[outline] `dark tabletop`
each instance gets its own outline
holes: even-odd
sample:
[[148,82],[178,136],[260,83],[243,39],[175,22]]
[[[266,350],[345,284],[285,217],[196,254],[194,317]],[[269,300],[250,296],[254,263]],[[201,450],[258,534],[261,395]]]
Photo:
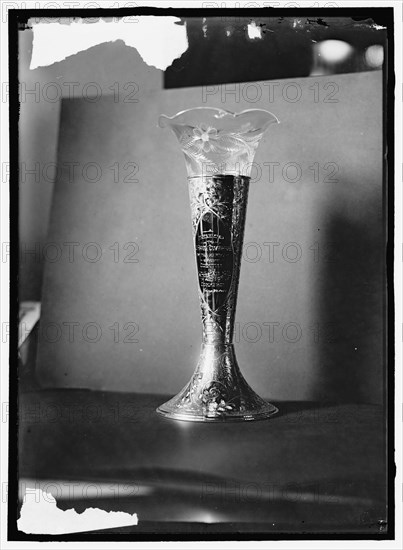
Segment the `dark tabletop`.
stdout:
[[[86,490],[86,498],[62,495],[57,501],[59,508],[73,508],[80,512],[89,506],[138,514],[139,526],[121,530],[148,530],[164,533],[188,531],[229,532],[238,531],[302,533],[380,533],[387,529],[386,498],[385,434],[382,406],[349,404],[340,405],[294,402],[276,403],[281,413],[270,419],[256,422],[211,424],[180,422],[165,419],[155,414],[155,408],[169,397],[164,395],[131,394],[77,390],[44,390],[21,394],[19,401],[20,414],[19,437],[20,460],[19,469],[20,480],[53,480],[99,484],[101,488],[94,496]],[[112,491],[101,491],[109,483]]]

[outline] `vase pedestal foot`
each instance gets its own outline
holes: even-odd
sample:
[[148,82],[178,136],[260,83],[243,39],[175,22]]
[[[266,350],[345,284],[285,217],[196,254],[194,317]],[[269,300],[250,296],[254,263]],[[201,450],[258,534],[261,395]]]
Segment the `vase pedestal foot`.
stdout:
[[248,421],[266,419],[277,413],[278,409],[258,396],[247,383],[239,369],[232,344],[203,344],[200,359],[196,369],[189,383],[174,397],[156,409],[158,413],[167,418],[185,421],[202,422],[209,422]]

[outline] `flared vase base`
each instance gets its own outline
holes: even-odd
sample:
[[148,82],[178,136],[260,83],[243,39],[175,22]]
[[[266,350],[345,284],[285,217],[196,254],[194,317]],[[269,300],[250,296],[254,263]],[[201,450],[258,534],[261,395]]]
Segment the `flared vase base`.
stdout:
[[170,402],[178,398],[174,398],[156,409],[157,413],[166,418],[180,421],[197,422],[238,422],[264,420],[278,413],[278,408],[267,402],[255,409],[233,411],[220,414],[211,413],[202,408],[199,410],[194,409],[192,410],[181,409],[180,404],[176,404],[172,405]]
[[243,377],[236,360],[233,344],[203,345],[200,359],[196,369],[190,381],[175,397],[158,407],[157,412],[167,418],[185,421],[200,422],[234,422],[258,420],[269,418],[278,412],[278,408],[264,400],[256,394]]

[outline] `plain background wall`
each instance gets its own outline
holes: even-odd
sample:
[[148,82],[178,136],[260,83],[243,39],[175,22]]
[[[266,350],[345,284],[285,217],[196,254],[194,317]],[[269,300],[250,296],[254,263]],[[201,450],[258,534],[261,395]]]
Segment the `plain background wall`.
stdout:
[[[65,246],[59,262],[45,261],[42,327],[39,356],[38,372],[43,385],[176,393],[189,379],[198,356],[201,334],[184,160],[173,135],[156,127],[157,116],[203,103],[201,88],[162,91],[162,72],[146,66],[136,52],[120,43],[98,46],[46,69],[28,70],[31,31],[21,32],[21,79],[28,89],[39,89],[39,96],[27,95],[21,107],[21,161],[31,168],[36,163],[49,171],[37,181],[29,173],[21,184],[21,239],[23,244],[79,242],[78,253],[87,242],[98,242],[103,248],[103,258],[94,264],[77,255],[69,263]],[[270,129],[255,159],[262,169],[261,178],[251,184],[245,239],[247,246],[242,267],[237,318],[237,354],[244,376],[261,395],[274,399],[306,399],[370,401],[380,402],[382,394],[383,364],[382,284],[384,255],[382,237],[382,74],[375,72],[295,80],[303,94],[298,102],[287,101],[280,92],[290,81],[281,81],[272,103],[263,85],[261,102],[245,102],[245,97],[255,98],[253,85],[240,84],[240,102],[228,94],[224,106],[220,91],[210,96],[207,104],[235,110],[254,107],[269,108],[283,123]],[[60,128],[59,168],[62,162],[98,163],[104,177],[94,184],[59,171],[54,198],[50,231],[46,238],[53,185],[51,176],[58,143],[60,100],[51,101],[42,94],[53,95],[48,82],[78,82],[77,99],[65,103]],[[21,266],[21,299],[39,299],[42,264],[40,254],[24,254]],[[112,244],[138,243],[137,263],[113,262]],[[137,82],[139,103],[129,103],[109,97],[112,85],[121,89],[127,82]],[[138,183],[114,183],[110,166],[118,162],[121,177],[129,174],[122,167],[133,161],[139,164]],[[81,338],[84,324],[93,321],[103,328],[102,338],[94,344]],[[283,178],[281,169],[289,162],[299,163],[303,174],[293,184]],[[103,98],[93,103],[82,97],[85,84],[95,81],[101,88]],[[287,261],[282,254],[284,245],[296,241],[303,254],[298,262]],[[134,322],[139,326],[138,343],[124,343],[126,322]],[[332,88],[323,89],[329,81],[338,83],[337,104],[322,101]],[[335,183],[325,183],[327,161],[338,165]],[[291,343],[295,333],[291,324],[286,336],[281,331],[287,323],[295,323],[301,330],[300,338]],[[52,323],[63,332],[58,342],[52,343]],[[273,183],[265,162],[278,162]],[[264,242],[276,242],[273,263]],[[70,343],[67,323],[76,323],[74,338]],[[319,181],[314,181],[313,165],[320,166]],[[266,323],[275,323],[273,343]],[[119,325],[119,342],[113,341],[117,333],[107,327]],[[320,101],[313,101],[316,83]],[[284,250],[292,259],[295,247]],[[295,87],[287,88],[292,98]],[[120,249],[120,259],[128,252]]]

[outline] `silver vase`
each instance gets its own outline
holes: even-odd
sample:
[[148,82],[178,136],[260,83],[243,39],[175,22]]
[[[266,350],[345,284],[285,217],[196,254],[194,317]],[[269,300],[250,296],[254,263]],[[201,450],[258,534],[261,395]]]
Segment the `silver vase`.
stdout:
[[253,109],[236,114],[219,109],[201,107],[181,112],[172,117],[160,116],[160,127],[169,126],[177,137],[186,160],[202,321],[202,343],[200,357],[195,371],[189,383],[172,399],[158,407],[157,412],[165,417],[180,420],[206,422],[229,421],[245,421],[267,418],[278,412],[277,408],[257,395],[246,382],[238,366],[233,343],[233,334],[251,168],[256,150],[262,136],[270,124],[279,120],[268,111]]

